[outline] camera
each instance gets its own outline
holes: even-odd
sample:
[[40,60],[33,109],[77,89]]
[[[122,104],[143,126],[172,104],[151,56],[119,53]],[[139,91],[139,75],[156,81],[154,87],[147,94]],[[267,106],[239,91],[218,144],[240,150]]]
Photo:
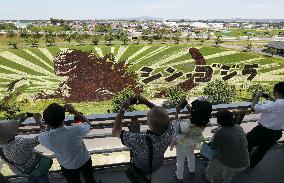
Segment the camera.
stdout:
[[28,118],[33,117],[34,117],[34,114],[32,113],[27,112],[26,115]]
[[268,94],[265,93],[261,96],[267,100],[270,98]]
[[186,99],[183,99],[180,104],[180,108],[183,109],[185,108],[188,103]]
[[130,101],[130,105],[134,105],[138,104],[138,99],[135,97],[131,97]]

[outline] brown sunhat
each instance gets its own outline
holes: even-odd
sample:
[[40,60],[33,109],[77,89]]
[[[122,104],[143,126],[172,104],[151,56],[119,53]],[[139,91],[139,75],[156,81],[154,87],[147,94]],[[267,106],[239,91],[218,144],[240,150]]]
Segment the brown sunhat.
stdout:
[[10,140],[15,137],[15,136],[18,132],[19,126],[19,122],[16,120],[2,120],[4,121],[0,121],[0,144],[4,144],[8,142]]

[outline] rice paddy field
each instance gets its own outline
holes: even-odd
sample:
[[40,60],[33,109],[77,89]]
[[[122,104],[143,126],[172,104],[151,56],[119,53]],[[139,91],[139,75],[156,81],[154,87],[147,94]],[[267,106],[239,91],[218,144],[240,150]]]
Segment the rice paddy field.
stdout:
[[[24,96],[31,99],[39,92],[51,93],[58,89],[59,84],[69,78],[57,76],[54,70],[54,60],[61,51],[68,50],[79,50],[88,52],[92,52],[98,57],[103,57],[108,54],[113,54],[115,58],[114,61],[118,63],[122,61],[129,65],[128,70],[136,72],[140,77],[138,79],[143,86],[145,93],[150,94],[157,90],[161,90],[170,86],[174,86],[186,80],[186,75],[194,72],[196,64],[194,60],[188,52],[188,49],[194,47],[200,50],[206,61],[206,64],[212,66],[214,72],[211,80],[220,79],[224,76],[220,67],[213,67],[219,64],[219,66],[225,65],[231,67],[228,71],[228,74],[236,71],[237,75],[228,80],[229,83],[236,85],[248,85],[252,83],[261,83],[271,85],[276,82],[284,80],[284,59],[266,56],[261,54],[230,49],[200,45],[195,46],[186,44],[175,45],[169,44],[156,45],[124,45],[102,46],[94,46],[90,45],[86,46],[55,47],[32,48],[20,49],[10,49],[0,51],[0,99],[7,94],[8,84],[16,80],[24,78],[27,83],[27,88],[25,91]],[[248,75],[243,75],[242,71],[247,64],[258,64],[258,67],[256,68],[257,74],[252,81],[247,81]],[[161,72],[161,77],[146,84],[142,81],[146,78],[141,76],[141,68],[146,67],[153,69],[149,76],[150,77]],[[165,80],[173,74],[182,72],[182,76],[170,82]],[[197,88],[193,88],[194,92],[201,91],[206,83],[200,83]],[[102,102],[105,106],[109,105],[108,101]],[[79,106],[85,106],[89,103],[84,103]],[[90,104],[98,105],[99,104],[90,102]],[[170,67],[172,72],[167,72]]]

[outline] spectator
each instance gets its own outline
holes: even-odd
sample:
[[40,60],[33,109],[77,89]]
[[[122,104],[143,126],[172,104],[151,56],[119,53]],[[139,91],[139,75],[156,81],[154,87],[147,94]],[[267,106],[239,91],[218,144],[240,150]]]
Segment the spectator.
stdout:
[[132,103],[132,99],[127,99],[122,105],[121,109],[117,115],[112,132],[114,136],[121,138],[122,143],[126,146],[129,147],[133,155],[131,161],[132,165],[126,172],[128,176],[132,181],[139,179],[138,175],[147,182],[159,182],[157,175],[157,171],[163,166],[164,154],[170,144],[173,137],[174,131],[172,126],[169,122],[169,116],[167,112],[164,108],[156,106],[150,102],[146,99],[140,96],[136,96],[137,102],[139,104],[143,104],[151,108],[150,112],[148,114],[147,123],[149,126],[149,130],[145,133],[133,133],[126,131],[122,130],[122,122],[125,112]]
[[259,101],[263,94],[262,92],[258,92],[252,104],[251,103],[251,108],[257,112],[261,113],[261,115],[258,126],[252,129],[247,135],[248,144],[248,148],[250,155],[250,165],[252,169],[262,160],[266,153],[282,136],[282,131],[284,127],[284,111],[283,113],[284,105],[284,82],[280,82],[275,85],[273,91],[275,101],[271,96],[267,97],[272,101],[268,101],[262,104],[258,104]]
[[[48,171],[52,164],[52,160],[43,156],[39,153],[34,150],[35,146],[39,145],[38,136],[31,138],[23,138],[15,136],[18,134],[19,125],[27,119],[27,114],[22,114],[18,116],[18,120],[0,121],[0,155],[1,159],[5,161],[9,166],[12,171],[18,176],[23,176],[28,177],[28,183],[50,183]],[[40,114],[34,114],[34,118],[37,123],[43,130],[44,126],[41,122],[41,118]]]
[[[189,172],[193,175],[195,175],[195,157],[194,153],[195,145],[200,143],[204,139],[202,133],[204,129],[208,123],[211,116],[212,109],[212,105],[207,101],[200,98],[193,102],[192,101],[192,106],[188,105],[187,101],[184,99],[182,99],[180,104],[176,106],[175,127],[175,136],[173,141],[171,145],[171,151],[175,145],[176,146],[177,160],[177,170],[175,173],[175,177],[177,178],[178,182],[182,182],[184,169],[185,158],[187,158]],[[178,115],[181,109],[185,107],[186,105],[189,114],[190,120],[179,120]]]
[[228,111],[221,111],[217,113],[217,123],[222,127],[214,134],[212,143],[211,147],[218,152],[217,157],[212,160],[209,164],[207,168],[205,177],[209,182],[214,183],[214,179],[217,174],[221,172],[223,177],[223,183],[229,183],[238,171],[240,172],[246,169],[249,165],[249,154],[247,149],[247,145],[246,134],[240,126],[236,124],[232,113]]
[[[61,167],[62,174],[64,175],[68,183],[80,183],[80,173],[82,173],[86,183],[94,183],[96,182],[93,176],[92,161],[89,153],[83,141],[83,136],[90,132],[90,121],[73,108],[75,107],[70,105],[66,105],[65,107],[60,106],[59,104],[53,103],[46,108],[43,114],[43,117],[46,123],[51,127],[50,131],[39,134],[39,140],[41,144],[50,150],[53,151]],[[64,126],[65,110],[71,114],[76,115],[86,123],[80,125],[70,126]]]

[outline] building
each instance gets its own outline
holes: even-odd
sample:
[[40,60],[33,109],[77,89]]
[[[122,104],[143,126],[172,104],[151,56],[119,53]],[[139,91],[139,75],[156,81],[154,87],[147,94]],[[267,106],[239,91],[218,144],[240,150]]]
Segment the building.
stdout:
[[279,42],[274,42],[270,43],[266,46],[267,48],[263,51],[267,51],[269,48],[273,48],[277,50],[277,54],[280,55],[284,56],[284,42],[278,41]]

